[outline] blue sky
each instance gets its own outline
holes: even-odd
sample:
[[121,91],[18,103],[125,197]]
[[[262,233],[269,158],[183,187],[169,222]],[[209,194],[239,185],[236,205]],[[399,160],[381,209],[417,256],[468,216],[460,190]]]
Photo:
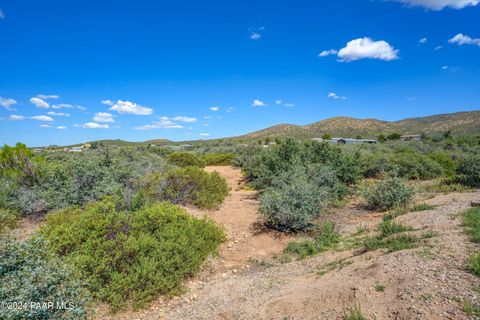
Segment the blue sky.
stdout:
[[346,116],[392,120],[441,113],[480,109],[480,4],[478,0],[371,0],[196,1],[66,1],[0,0],[0,143],[24,142],[31,146],[55,144],[62,145],[90,140],[119,138],[132,141],[162,138],[177,140],[204,139],[238,135],[280,123],[306,124],[334,116]]

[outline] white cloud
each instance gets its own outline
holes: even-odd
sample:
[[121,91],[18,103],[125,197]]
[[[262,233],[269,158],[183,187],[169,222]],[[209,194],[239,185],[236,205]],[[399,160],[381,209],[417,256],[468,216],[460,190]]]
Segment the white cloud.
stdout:
[[0,19],[6,18],[5,17],[5,16],[4,12],[0,9]]
[[251,106],[255,107],[259,107],[266,106],[268,105],[262,101],[258,99],[254,99]]
[[375,41],[368,37],[364,37],[353,40],[347,43],[346,47],[342,48],[338,53],[339,60],[348,62],[363,59],[377,59],[387,61],[398,59],[398,50],[394,49],[388,42],[382,40],[378,41]]
[[215,106],[213,107],[211,107],[210,110],[215,112],[220,110],[220,108]]
[[446,7],[449,7],[455,9],[461,9],[468,6],[477,6],[480,2],[479,0],[394,0],[400,2],[406,4],[410,6],[421,6],[433,10],[441,10]]
[[211,135],[208,133],[201,133],[198,135],[205,137],[207,137]]
[[7,110],[12,111],[16,111],[15,109],[10,106],[17,104],[17,101],[13,99],[9,98],[4,98],[0,96],[0,106],[6,109]]
[[226,112],[229,113],[233,112],[235,109],[236,108],[230,107],[228,108],[227,108]]
[[51,111],[47,113],[47,115],[56,116],[70,117],[70,114],[61,112],[57,112]]
[[325,57],[331,55],[335,55],[339,52],[338,51],[334,49],[329,49],[331,50],[326,50],[322,51],[319,55],[319,57]]
[[10,115],[9,118],[9,120],[13,121],[17,121],[24,120],[25,118],[24,116],[20,115]]
[[134,102],[118,100],[109,110],[117,111],[118,113],[123,114],[145,115],[149,115],[153,113],[153,109],[151,108],[142,106],[135,103]]
[[436,46],[434,50],[436,51],[444,48],[443,47],[442,45],[437,45],[439,46]]
[[275,104],[280,105],[282,104],[282,100],[280,99],[276,99],[275,102]]
[[56,105],[51,105],[51,108],[54,109],[60,109],[65,108],[70,109],[74,108],[74,106],[70,104],[54,104]]
[[102,104],[111,106],[115,104],[114,103],[112,100],[106,99],[108,100],[102,100],[101,102]]
[[346,97],[337,95],[337,94],[333,92],[329,92],[327,96],[329,98],[331,98],[337,100],[339,99],[342,100],[348,99]]
[[197,118],[193,117],[181,116],[175,116],[177,117],[173,117],[172,120],[180,122],[191,123],[196,123],[198,121]]
[[250,39],[255,40],[257,40],[261,39],[262,36],[260,36],[262,35],[256,32],[252,32],[250,36]]
[[57,126],[56,129],[63,130],[67,129],[67,127],[65,126]]
[[173,121],[169,117],[163,116],[164,117],[159,117],[159,121],[156,121],[151,124],[150,124],[134,127],[135,130],[144,130],[165,129],[179,129],[183,128],[183,126]]
[[111,123],[115,122],[115,121],[112,114],[103,112],[100,112],[96,113],[93,119],[94,122],[99,123]]
[[55,120],[49,116],[43,115],[37,115],[39,116],[34,116],[30,117],[30,119],[40,121],[48,122],[52,122]]
[[447,41],[450,43],[460,45],[473,45],[480,46],[480,38],[472,38],[468,36],[461,33],[459,34],[458,34],[449,40]]
[[58,95],[50,95],[38,94],[37,97],[44,100],[51,99],[57,99],[61,97]]
[[293,103],[285,103],[284,106],[287,107],[294,107],[297,106]]
[[50,106],[47,102],[40,98],[36,97],[32,97],[31,99],[30,97],[30,102],[35,105],[35,106],[39,108],[43,108],[48,109]]
[[421,38],[419,41],[420,44],[424,44],[428,42],[428,38],[424,37],[425,38]]
[[82,125],[80,125],[84,128],[89,129],[109,129],[109,125],[107,124],[101,124],[93,122],[89,122]]
[[443,67],[442,65],[442,70],[447,70],[449,67],[445,65]]
[[45,128],[52,128],[52,126],[47,124],[41,124],[40,127]]

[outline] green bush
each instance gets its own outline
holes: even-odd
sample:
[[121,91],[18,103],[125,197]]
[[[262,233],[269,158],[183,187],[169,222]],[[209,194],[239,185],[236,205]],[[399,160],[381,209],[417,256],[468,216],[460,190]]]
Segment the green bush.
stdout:
[[477,253],[470,255],[468,259],[467,269],[473,274],[480,276],[480,252],[477,252]]
[[193,166],[202,168],[205,167],[205,160],[196,154],[191,152],[174,152],[176,153],[168,154],[167,159],[168,163],[181,167]]
[[212,153],[210,154],[206,154],[202,157],[206,165],[215,166],[227,166],[232,164],[232,162],[235,158],[235,154],[231,153]]
[[468,187],[476,188],[480,188],[480,156],[469,156],[464,158],[460,161],[459,166],[457,170],[458,177],[457,181]]
[[10,209],[0,208],[0,234],[1,234],[7,230],[13,228],[16,224],[20,216],[18,212],[15,211]]
[[[0,242],[0,302],[5,303],[21,303],[23,308],[9,308],[3,305],[0,309],[0,319],[63,319],[67,320],[87,319],[92,314],[91,297],[76,274],[56,256],[48,253],[41,238],[26,242],[18,243],[2,238]],[[52,302],[52,307],[38,304]]]
[[390,165],[395,172],[401,177],[409,179],[429,179],[441,176],[443,171],[442,166],[431,158],[418,152],[408,149],[396,152],[391,156]]
[[208,256],[216,253],[219,245],[225,239],[222,230],[210,220],[194,218],[177,206],[167,203],[151,204],[132,212],[117,211],[114,199],[106,199],[101,202],[89,204],[85,209],[69,209],[47,215],[45,223],[40,232],[48,241],[49,250],[63,256],[72,267],[79,271],[97,297],[109,303],[114,311],[126,306],[125,302],[132,301],[134,309],[141,307],[159,295],[179,293],[185,278],[194,275]]
[[480,243],[480,208],[471,208],[464,213],[463,218],[463,226],[466,233],[469,237],[472,242]]
[[223,202],[224,198],[228,195],[229,189],[225,179],[216,172],[208,173],[197,167],[187,167],[181,168],[173,169],[161,175],[154,175],[149,183],[148,190],[149,195],[156,199],[184,205],[191,204],[201,208],[216,208]]
[[402,179],[394,176],[389,176],[384,180],[375,184],[374,186],[363,189],[363,196],[365,197],[369,209],[382,211],[391,209],[397,207],[405,207],[411,200],[414,193],[413,189],[409,188]]
[[260,213],[266,220],[267,225],[280,230],[298,231],[307,228],[310,224],[311,220],[315,218],[320,214],[322,209],[335,197],[329,182],[331,171],[327,170],[313,174],[308,174],[301,167],[297,167],[296,170],[283,173],[273,182],[273,186],[268,188],[260,194]]

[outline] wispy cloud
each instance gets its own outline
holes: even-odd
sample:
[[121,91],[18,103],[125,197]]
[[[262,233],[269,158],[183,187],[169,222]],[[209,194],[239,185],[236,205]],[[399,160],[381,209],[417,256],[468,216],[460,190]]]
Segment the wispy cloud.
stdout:
[[25,118],[25,117],[21,115],[17,115],[13,114],[15,115],[10,115],[9,118],[9,120],[13,121],[17,121],[24,120]]
[[220,110],[220,108],[216,106],[212,106],[214,107],[210,107],[210,110],[215,112]]
[[70,114],[62,112],[58,112],[50,111],[46,114],[48,115],[53,116],[70,117]]
[[120,114],[144,115],[148,115],[153,114],[153,109],[151,108],[139,105],[133,102],[127,101],[118,100],[115,104],[113,104],[109,110],[116,111]]
[[102,112],[97,112],[92,120],[97,123],[111,123],[115,122],[113,115],[109,113]]
[[7,110],[12,111],[16,111],[16,109],[12,108],[13,105],[17,104],[17,101],[13,99],[9,98],[5,98],[0,96],[0,106],[6,109]]
[[40,127],[45,128],[52,128],[52,126],[48,124],[41,124]]
[[336,55],[338,52],[338,50],[332,49],[328,50],[326,50],[322,51],[319,55],[319,57],[325,57],[331,55]]
[[293,103],[290,102],[288,103],[283,104],[283,106],[288,107],[293,107],[297,106]]
[[480,38],[472,38],[469,36],[468,36],[461,33],[459,34],[458,34],[452,38],[447,41],[452,44],[463,45],[473,45],[480,46]]
[[38,94],[37,97],[44,100],[53,99],[57,99],[61,97],[58,95],[52,95]]
[[113,106],[114,104],[115,103],[111,100],[107,100],[109,99],[105,100],[102,100],[101,103],[105,105]]
[[329,92],[327,96],[329,98],[331,98],[337,100],[343,100],[348,99],[344,96],[340,96],[338,95],[334,92]]
[[267,104],[261,100],[257,99],[254,99],[251,105],[251,106],[256,107],[268,106],[267,105]]
[[30,117],[30,119],[40,121],[48,122],[52,122],[55,120],[49,116],[43,115],[36,115],[38,116],[34,116]]
[[260,36],[262,35],[256,32],[252,32],[250,36],[250,39],[255,40],[257,40],[261,39],[262,36]]
[[208,133],[200,133],[199,135],[203,137],[208,137],[211,135]]
[[5,16],[4,12],[0,9],[0,19],[6,18],[5,17]]
[[63,130],[67,129],[67,127],[65,126],[57,126],[56,129]]
[[87,123],[82,124],[84,125],[79,125],[83,128],[88,129],[108,129],[110,128],[108,124],[101,124],[94,122],[89,122]]
[[250,34],[249,38],[252,40],[256,41],[261,39],[262,38],[262,34],[261,34],[265,29],[265,27],[263,26],[258,28],[252,27],[250,27],[249,30]]
[[420,44],[424,44],[428,42],[428,38],[424,37],[425,38],[421,38],[419,41]]
[[135,130],[143,130],[166,129],[181,129],[185,127],[177,122],[192,123],[197,122],[197,119],[192,117],[182,116],[177,116],[172,118],[165,116],[159,117],[159,120],[150,124],[134,127]]
[[429,9],[438,11],[443,9],[447,7],[455,9],[460,9],[464,8],[468,6],[477,6],[480,2],[479,0],[394,0],[405,4],[409,6],[420,6]]
[[31,99],[30,97],[30,102],[35,105],[35,106],[39,108],[48,109],[50,107],[49,103],[42,99],[38,97],[32,97]]
[[187,123],[195,123],[199,120],[198,119],[194,117],[180,116],[176,116],[171,119],[174,121],[175,121]]

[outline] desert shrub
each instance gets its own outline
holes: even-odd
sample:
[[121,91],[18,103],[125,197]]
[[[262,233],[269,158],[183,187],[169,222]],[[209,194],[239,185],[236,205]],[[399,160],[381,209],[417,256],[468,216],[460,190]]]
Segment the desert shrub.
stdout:
[[468,210],[463,214],[463,226],[466,233],[469,237],[471,241],[478,243],[480,243],[480,208],[472,208]]
[[344,313],[343,318],[343,320],[364,320],[368,319],[362,313],[360,305],[356,305],[352,307],[347,309]]
[[470,255],[468,259],[467,268],[470,272],[478,276],[480,276],[480,252],[476,252],[478,253],[472,254]]
[[174,152],[176,153],[168,154],[167,159],[168,163],[181,167],[194,166],[203,168],[205,165],[205,160],[201,158],[201,157],[194,153],[188,152]]
[[468,156],[460,160],[457,172],[458,176],[457,177],[457,181],[462,184],[468,187],[476,188],[480,188],[480,156]]
[[216,172],[208,173],[197,167],[186,167],[182,168],[173,169],[161,175],[154,175],[149,184],[148,191],[149,195],[156,199],[160,200],[169,201],[176,204],[181,204],[185,205],[190,204],[203,208],[216,208],[221,204],[228,193],[229,189],[225,179]]
[[384,238],[396,233],[398,233],[415,230],[413,228],[396,223],[386,220],[388,221],[384,221],[379,225],[378,229],[380,232],[380,237]]
[[418,152],[409,149],[400,151],[394,153],[391,158],[390,164],[393,170],[401,177],[409,179],[428,179],[438,177],[442,174],[442,169],[441,165],[432,159]]
[[431,210],[435,209],[436,206],[425,203],[420,203],[422,204],[418,204],[413,207],[412,210],[414,212],[422,211]]
[[202,157],[206,165],[211,165],[224,166],[231,165],[234,158],[235,158],[235,154],[231,153],[209,153],[211,154],[206,154]]
[[329,171],[319,172],[316,175],[308,174],[299,166],[297,170],[286,172],[281,175],[273,182],[273,186],[266,189],[260,195],[260,213],[266,220],[267,225],[282,230],[298,231],[304,229],[310,225],[310,221],[319,215],[323,209],[334,196],[330,188],[327,184],[322,182],[322,179],[328,180]]
[[447,177],[450,177],[454,175],[457,169],[457,164],[450,154],[444,151],[436,151],[430,154],[429,153],[429,157],[439,164],[442,167],[443,175]]
[[[91,298],[88,292],[79,280],[78,275],[74,272],[56,256],[47,252],[44,242],[40,238],[26,242],[18,243],[2,238],[0,242],[0,301],[7,304],[12,303],[22,303],[22,308],[9,308],[3,305],[0,309],[0,319],[66,319],[70,320],[87,319],[92,314],[91,303]],[[55,307],[49,308],[36,305],[47,302],[53,302]]]
[[18,220],[20,215],[17,211],[10,209],[0,208],[0,234],[1,234],[7,230],[14,227],[16,224]]
[[92,289],[96,297],[109,303],[114,311],[126,306],[125,301],[131,301],[135,308],[141,307],[159,295],[178,293],[185,278],[194,275],[208,256],[217,252],[218,245],[223,241],[224,237],[222,230],[210,220],[194,218],[177,206],[167,203],[151,204],[132,212],[117,211],[114,199],[106,199],[100,202],[90,204],[84,209],[68,209],[47,215],[45,224],[40,233],[49,241],[48,246],[51,251],[65,257],[65,261],[81,273],[81,277]]
[[363,190],[363,196],[365,197],[369,209],[382,211],[391,209],[397,207],[405,207],[411,200],[414,193],[413,189],[407,186],[403,180],[394,176],[388,176],[386,179],[377,183],[371,187],[368,187]]
[[284,252],[296,254],[302,259],[308,256],[312,256],[333,248],[336,244],[340,242],[341,238],[339,234],[335,231],[335,227],[334,223],[330,222],[325,222],[316,227],[313,240],[307,240],[299,242],[290,242]]
[[26,145],[18,142],[15,147],[11,147],[5,144],[0,150],[0,176],[8,177],[23,185],[32,186],[36,180],[35,160],[32,151],[26,147]]

